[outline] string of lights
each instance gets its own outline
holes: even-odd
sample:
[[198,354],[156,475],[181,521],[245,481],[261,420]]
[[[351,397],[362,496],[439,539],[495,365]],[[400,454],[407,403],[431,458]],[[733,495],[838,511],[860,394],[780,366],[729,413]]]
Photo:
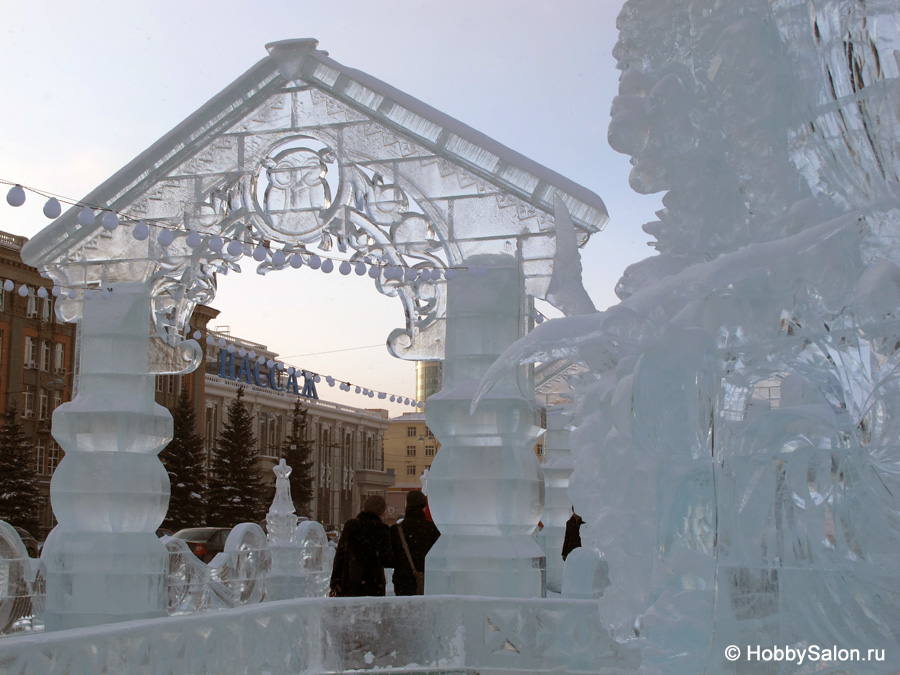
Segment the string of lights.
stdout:
[[[204,245],[204,236],[193,230],[148,222],[98,205],[88,204],[43,190],[0,179],[0,184],[12,186],[7,194],[7,203],[14,207],[23,206],[27,191],[47,199],[42,212],[49,220],[61,216],[62,203],[81,208],[77,216],[77,223],[83,227],[93,226],[99,216],[103,228],[111,232],[124,223],[132,226],[132,236],[138,240],[146,240],[155,228],[158,243],[165,248],[171,245],[177,234],[184,235],[186,244],[193,249]],[[354,262],[303,251],[270,250],[262,243],[253,248],[251,255],[259,263],[271,257],[272,265],[277,268],[288,266],[297,269],[304,266],[327,273],[332,272],[337,262],[339,273],[346,276],[355,271],[358,276],[368,275],[373,279],[383,275],[384,279],[408,282],[418,279],[429,281],[450,280],[458,273],[481,274],[480,268],[459,266],[446,268],[398,265],[358,261]],[[327,375],[324,380],[332,387],[337,385],[341,390],[415,407],[422,407],[422,403],[410,398],[357,385]],[[213,252],[225,251],[234,258],[246,252],[247,243],[215,235],[206,238],[205,244]],[[37,288],[36,295],[40,298],[65,296],[75,301],[80,293],[74,288],[65,289],[55,286],[49,292],[43,287]],[[274,367],[291,375],[296,372],[313,378],[317,383],[321,381],[321,375],[276,361],[263,359],[269,368]],[[240,354],[245,349],[221,337],[207,335],[206,342]],[[81,299],[108,298],[114,288],[81,288]],[[16,289],[12,280],[4,280],[2,288],[10,293]],[[27,285],[21,285],[17,292],[24,298],[31,292]],[[542,323],[545,317],[535,310],[535,323]],[[204,336],[197,330],[192,337],[199,342]],[[250,359],[258,358],[252,349]]]
[[310,252],[304,249],[294,250],[289,248],[272,250],[263,242],[251,248],[247,242],[217,235],[205,236],[195,230],[131,217],[126,213],[64,197],[0,178],[0,184],[12,185],[7,194],[7,203],[14,207],[21,207],[26,202],[26,192],[31,192],[47,199],[42,212],[49,220],[61,216],[62,203],[81,208],[77,215],[77,222],[82,228],[94,225],[98,217],[103,228],[111,232],[124,225],[132,227],[132,236],[139,241],[147,240],[154,231],[158,242],[164,249],[172,245],[177,236],[183,236],[187,246],[193,249],[205,246],[214,253],[225,253],[234,258],[248,254],[259,263],[270,259],[273,267],[280,269],[289,266],[295,269],[305,266],[329,274],[336,269],[345,276],[355,272],[359,276],[367,275],[374,279],[383,275],[383,279],[407,282],[418,280],[435,282],[444,278],[449,280],[459,273],[468,271],[477,275],[480,271],[462,266],[438,267],[420,263],[413,267],[394,263],[350,261],[336,257]]

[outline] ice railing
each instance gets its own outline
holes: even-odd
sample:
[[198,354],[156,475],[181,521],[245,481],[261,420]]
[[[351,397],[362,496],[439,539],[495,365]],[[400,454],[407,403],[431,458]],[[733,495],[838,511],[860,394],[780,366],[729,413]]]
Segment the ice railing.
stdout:
[[[167,610],[170,616],[196,614],[291,597],[325,597],[328,592],[333,553],[321,524],[306,520],[297,526],[295,546],[286,547],[271,545],[259,524],[243,523],[233,529],[226,540],[224,552],[218,554],[207,564],[198,559],[185,541],[167,536],[162,539],[168,551]],[[0,520],[0,636],[42,632],[44,627],[45,573],[42,560],[29,558],[19,535],[10,525]],[[279,566],[272,566],[274,556],[279,557]]]
[[165,675],[183,673],[224,675],[363,672],[466,673],[476,671],[534,673],[602,673],[634,671],[641,665],[637,645],[615,643],[602,624],[595,601],[560,599],[520,599],[461,596],[413,596],[401,598],[338,598],[304,599],[242,607],[220,612],[135,621],[44,634],[37,639],[26,635],[0,640],[0,668],[5,672],[44,675],[63,672],[72,675],[98,675],[128,672],[137,675]]

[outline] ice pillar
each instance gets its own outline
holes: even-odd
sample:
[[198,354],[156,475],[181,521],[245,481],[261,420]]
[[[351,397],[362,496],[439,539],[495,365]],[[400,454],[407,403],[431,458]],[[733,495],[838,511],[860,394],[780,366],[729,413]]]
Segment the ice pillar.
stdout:
[[95,296],[85,300],[80,329],[79,380],[76,398],[53,411],[53,436],[66,453],[51,480],[51,502],[58,524],[46,541],[42,557],[47,569],[46,624],[48,631],[166,615],[167,552],[154,533],[165,516],[169,495],[169,478],[157,454],[172,437],[172,418],[168,411],[154,402],[154,376],[148,373],[150,314],[149,290],[140,283],[117,284],[108,297]]
[[474,414],[470,414],[471,398],[483,374],[504,349],[523,334],[528,311],[518,262],[508,255],[476,256],[468,260],[469,271],[449,280],[443,389],[429,398],[426,413],[428,425],[442,443],[429,474],[428,487],[430,507],[441,536],[426,558],[426,593],[507,597],[543,597],[545,556],[532,535],[541,516],[544,488],[541,469],[532,447],[541,430],[535,423],[534,388],[530,370],[523,366],[507,374],[480,403]]
[[548,410],[544,446],[546,460],[542,467],[544,476],[546,496],[541,520],[543,527],[538,536],[538,541],[547,558],[547,589],[557,593],[561,592],[563,565],[561,553],[565,533],[566,523],[572,513],[572,503],[568,493],[569,481],[573,468],[573,461],[570,449],[570,437],[572,417],[572,406],[557,406]]

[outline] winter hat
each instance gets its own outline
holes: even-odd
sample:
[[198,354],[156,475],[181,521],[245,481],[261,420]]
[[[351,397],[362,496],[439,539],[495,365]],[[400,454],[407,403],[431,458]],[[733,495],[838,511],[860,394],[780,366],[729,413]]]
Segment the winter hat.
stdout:
[[414,490],[407,493],[406,498],[406,508],[424,508],[427,503],[426,497],[422,491],[418,490]]

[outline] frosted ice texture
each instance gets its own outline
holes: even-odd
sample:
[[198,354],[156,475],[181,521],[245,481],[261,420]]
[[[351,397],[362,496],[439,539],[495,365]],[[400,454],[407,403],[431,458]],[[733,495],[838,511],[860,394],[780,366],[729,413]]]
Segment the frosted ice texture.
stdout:
[[528,313],[518,261],[510,256],[494,255],[469,258],[470,271],[448,282],[447,341],[441,391],[429,397],[426,415],[428,426],[442,444],[427,479],[430,510],[442,535],[426,557],[425,588],[427,594],[483,595],[505,597],[541,597],[544,593],[544,554],[533,537],[541,512],[545,488],[540,466],[531,448],[541,431],[535,422],[534,381],[527,367],[515,368],[502,379],[474,413],[470,411],[471,399],[481,376],[503,349],[523,334]]
[[169,479],[157,455],[172,436],[172,416],[154,401],[154,378],[148,371],[150,309],[149,290],[141,283],[119,284],[110,297],[85,305],[80,334],[79,391],[73,400],[60,406],[53,413],[53,436],[66,453],[51,480],[51,501],[58,523],[46,540],[41,559],[46,566],[47,592],[46,627],[50,630],[165,614],[165,572],[169,556],[154,532],[164,518],[169,496]]
[[[502,356],[485,380],[522,361],[568,357],[587,363],[595,378],[582,384],[571,442],[576,451],[570,496],[583,518],[584,561],[591,551],[608,564],[610,586],[599,599],[600,612],[619,638],[641,646],[645,672],[796,672],[797,664],[727,662],[725,645],[830,646],[886,649],[884,661],[866,663],[862,672],[890,672],[900,658],[897,552],[900,548],[900,428],[897,423],[900,280],[897,231],[900,200],[896,143],[900,113],[897,7],[895,2],[708,2],[629,0],[621,11],[615,55],[622,73],[609,131],[611,146],[632,156],[631,185],[640,192],[666,191],[658,221],[644,225],[660,254],[629,267],[616,289],[623,302],[605,312],[567,318],[540,326]],[[581,565],[564,571],[563,586],[592,584]]]

